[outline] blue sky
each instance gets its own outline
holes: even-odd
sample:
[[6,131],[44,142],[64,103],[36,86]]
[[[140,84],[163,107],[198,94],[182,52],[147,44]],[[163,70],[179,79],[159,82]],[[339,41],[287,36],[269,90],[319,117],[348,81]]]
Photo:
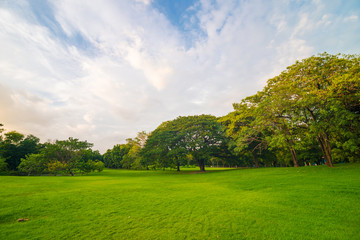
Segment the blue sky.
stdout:
[[104,152],[115,144],[124,143],[126,138],[135,137],[137,132],[153,130],[164,121],[173,119],[180,115],[209,114],[220,116],[232,111],[232,103],[237,102],[263,88],[267,79],[274,77],[295,61],[323,52],[353,54],[360,54],[360,0],[324,0],[302,1],[296,0],[212,1],[118,0],[58,0],[54,1],[36,0],[1,0],[0,5],[0,121],[8,131],[15,130],[40,137],[42,141],[73,137],[95,143],[94,148]]

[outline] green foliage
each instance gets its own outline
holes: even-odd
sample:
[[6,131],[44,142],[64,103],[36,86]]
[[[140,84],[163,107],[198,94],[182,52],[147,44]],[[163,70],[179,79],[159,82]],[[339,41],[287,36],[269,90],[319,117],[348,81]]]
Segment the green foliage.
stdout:
[[4,134],[4,137],[3,141],[0,141],[0,156],[3,156],[6,160],[9,170],[15,171],[20,163],[22,158],[23,158],[27,155],[35,153],[39,153],[42,146],[43,145],[39,144],[40,139],[32,135],[25,136],[22,134],[15,131],[11,131]]
[[53,173],[64,173],[73,175],[80,169],[86,169],[85,164],[80,162],[88,161],[83,157],[90,154],[93,152],[89,149],[94,145],[85,141],[79,141],[78,139],[70,138],[67,140],[57,140],[53,143],[46,143],[42,151],[45,157],[49,161],[48,170]]
[[9,170],[14,171],[18,170],[29,175],[37,175],[45,173],[62,174],[68,174],[73,175],[78,172],[83,173],[87,173],[93,171],[102,171],[104,167],[102,155],[97,151],[92,151],[91,148],[93,144],[86,141],[79,141],[78,139],[70,138],[66,140],[57,140],[53,143],[49,142],[44,144],[40,144],[40,139],[32,135],[25,136],[22,134],[15,131],[6,132],[4,135],[1,134],[4,130],[1,123],[0,126],[0,172]]
[[47,161],[49,161],[45,158],[44,154],[29,154],[31,155],[27,155],[25,159],[21,159],[21,162],[18,167],[19,171],[24,172],[25,172],[29,175],[34,174],[42,174],[45,169],[46,171],[47,167]]
[[95,161],[97,162],[93,162],[94,170],[94,171],[98,171],[99,172],[103,171],[105,167],[104,163],[100,161]]
[[29,175],[37,175],[45,173],[50,173],[55,175],[62,174],[68,174],[73,175],[77,173],[87,173],[97,171],[102,171],[104,168],[104,164],[99,160],[103,160],[101,154],[97,151],[93,151],[89,148],[93,145],[85,141],[80,141],[77,139],[70,138],[67,140],[58,140],[53,143],[47,142],[38,154],[30,154],[26,156],[26,158],[21,159],[21,163],[18,167],[19,171],[27,173]]
[[[324,156],[331,166],[332,161],[331,149],[337,146],[335,144],[339,137],[346,138],[342,142],[351,135],[358,138],[360,132],[353,127],[359,122],[359,114],[351,110],[359,106],[360,74],[360,59],[358,56],[344,55],[330,55],[325,53],[315,57],[305,59],[289,67],[286,71],[279,76],[288,87],[287,91],[293,95],[291,99],[286,99],[286,103],[290,105],[292,109],[298,113],[292,120],[300,123],[306,126],[306,131],[314,137],[318,141]],[[349,134],[352,132],[356,134]]]
[[103,157],[104,161],[105,167],[110,168],[120,168],[124,167],[122,165],[124,156],[127,155],[130,150],[131,146],[128,144],[119,144],[112,147],[114,148],[110,150],[110,149],[105,153]]
[[140,158],[139,153],[141,149],[141,147],[138,143],[134,141],[135,142],[130,142],[128,143],[130,147],[129,152],[123,157],[122,162],[123,168],[130,169],[141,169],[142,167],[140,163]]
[[[294,166],[299,166],[299,161],[303,164],[306,160],[311,161],[320,161],[319,154],[304,154],[304,152],[311,152],[320,149],[328,165],[332,166],[333,162],[341,161],[350,162],[359,160],[360,151],[360,58],[356,55],[332,55],[325,53],[296,62],[278,76],[268,80],[267,84],[263,90],[252,96],[246,98],[240,103],[234,105],[234,112],[222,118],[222,122],[227,128],[227,133],[233,140],[234,150],[240,151],[249,150],[254,153],[259,146],[274,153],[273,156],[290,156]],[[313,148],[315,140],[320,148]],[[318,158],[309,160],[307,157]],[[291,154],[284,154],[287,150]],[[284,163],[288,162],[283,158]],[[333,155],[335,151],[335,160]]]
[[85,162],[79,162],[77,167],[80,172],[83,173],[88,173],[96,171],[100,172],[103,171],[104,167],[104,163],[100,161],[97,161],[89,160]]
[[148,168],[148,164],[144,163],[140,155],[140,151],[144,146],[148,136],[148,134],[144,131],[138,133],[134,139],[126,139],[127,143],[125,144],[120,144],[116,145],[111,149],[107,150],[107,152],[103,156],[103,160],[106,168],[114,168],[137,169],[143,169],[144,167]]
[[67,162],[62,162],[57,160],[53,160],[55,161],[49,162],[47,164],[47,171],[55,175],[60,174],[67,173],[69,168],[71,169],[71,168]]
[[8,169],[8,165],[5,158],[1,158],[0,156],[0,172],[6,172]]
[[141,153],[144,160],[148,162],[149,165],[156,162],[165,167],[167,166],[176,165],[178,166],[186,161],[186,155],[190,154],[197,163],[203,172],[205,169],[205,165],[210,158],[218,149],[218,148],[225,140],[222,126],[217,121],[216,117],[209,115],[201,115],[197,116],[178,117],[174,120],[162,123],[155,131],[151,133]]
[[[226,133],[231,139],[229,142],[229,146],[232,151],[241,156],[248,156],[250,155],[253,160],[255,168],[259,167],[259,158],[263,152],[267,149],[268,143],[266,139],[266,133],[268,133],[267,126],[263,124],[261,124],[256,112],[257,108],[258,100],[257,100],[260,96],[256,95],[251,98],[247,98],[247,103],[245,100],[241,103],[233,105],[235,111],[219,119],[219,122],[223,124],[226,128]],[[252,102],[248,100],[252,98]]]
[[11,131],[9,132],[8,132],[4,134],[5,136],[5,143],[17,145],[24,139],[24,135],[15,131]]

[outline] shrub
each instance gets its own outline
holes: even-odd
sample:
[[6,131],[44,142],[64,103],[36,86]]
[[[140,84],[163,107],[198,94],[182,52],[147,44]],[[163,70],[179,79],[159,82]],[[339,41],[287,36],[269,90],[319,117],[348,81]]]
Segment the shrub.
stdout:
[[47,168],[46,163],[46,159],[43,154],[29,154],[31,155],[27,155],[25,159],[21,159],[21,163],[19,164],[18,169],[22,172],[24,172],[28,174],[28,175],[35,174],[40,174]]
[[103,162],[99,161],[98,161],[96,162],[95,163],[95,170],[99,172],[103,171],[103,170],[105,166]]
[[68,171],[69,164],[62,162],[56,160],[56,161],[51,162],[47,163],[47,169],[49,172],[55,174],[53,175],[60,174]]

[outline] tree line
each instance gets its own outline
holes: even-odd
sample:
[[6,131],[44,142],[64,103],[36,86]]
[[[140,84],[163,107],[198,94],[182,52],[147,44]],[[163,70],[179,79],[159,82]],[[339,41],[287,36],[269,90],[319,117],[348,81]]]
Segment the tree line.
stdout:
[[333,167],[334,163],[360,161],[360,59],[358,55],[333,55],[324,53],[298,61],[277,76],[268,80],[266,86],[255,94],[245,98],[239,103],[233,103],[234,110],[225,116],[219,117],[208,115],[182,116],[170,121],[163,122],[151,133],[141,132],[133,139],[127,139],[125,144],[118,144],[102,155],[97,151],[91,151],[92,144],[70,138],[65,141],[56,141],[52,143],[39,144],[39,139],[31,135],[25,137],[15,132],[6,133],[0,137],[0,168],[34,173],[49,172],[73,174],[77,172],[88,172],[102,167],[132,169],[152,169],[173,167],[179,171],[181,166],[198,165],[201,171],[205,171],[205,166],[258,167],[304,166],[308,165],[323,164]]
[[104,163],[102,161],[102,156],[98,151],[94,151],[90,148],[94,145],[87,142],[72,138],[65,140],[57,140],[52,142],[40,143],[40,139],[32,135],[25,136],[18,132],[12,131],[1,134],[4,130],[2,124],[0,124],[0,172],[5,172],[17,175],[38,175],[43,174],[64,175],[71,175],[88,173],[92,171],[102,171],[104,167]]
[[278,76],[268,80],[264,89],[238,103],[233,104],[234,111],[224,116],[218,118],[210,115],[179,117],[173,120],[164,122],[148,135],[142,132],[142,145],[134,142],[116,146],[105,154],[105,166],[119,168],[147,168],[172,167],[178,169],[182,166],[197,164],[202,172],[206,166],[218,165],[251,167],[270,166],[299,166],[325,164],[332,168],[335,163],[360,161],[360,59],[358,55],[333,55],[325,53],[299,61],[290,66]]

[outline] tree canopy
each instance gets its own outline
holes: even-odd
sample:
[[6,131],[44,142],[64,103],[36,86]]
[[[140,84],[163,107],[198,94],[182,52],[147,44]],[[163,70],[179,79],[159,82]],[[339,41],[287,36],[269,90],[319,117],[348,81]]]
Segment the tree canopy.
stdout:
[[[240,104],[234,104],[235,111],[229,115],[227,121],[228,131],[240,148],[246,141],[249,147],[252,142],[248,142],[248,134],[250,126],[250,134],[259,133],[264,136],[268,147],[276,152],[281,152],[287,149],[291,154],[294,166],[299,166],[298,159],[298,152],[310,151],[314,150],[314,141],[317,142],[325,162],[332,168],[334,159],[333,152],[337,153],[335,161],[345,160],[340,154],[347,157],[346,161],[352,161],[360,157],[359,144],[359,127],[360,60],[358,55],[332,55],[325,53],[296,62],[278,76],[268,80],[267,84],[263,90],[252,96],[245,98]],[[244,125],[250,113],[252,120],[250,124]]]
[[157,160],[159,161],[176,164],[179,168],[180,163],[184,162],[187,154],[190,154],[197,163],[201,171],[205,171],[205,164],[216,151],[224,140],[224,130],[218,122],[216,117],[209,115],[197,115],[195,116],[179,117],[174,120],[162,123],[155,131],[151,133],[143,149],[142,154],[146,159],[152,158],[152,160],[147,160],[153,162]]

